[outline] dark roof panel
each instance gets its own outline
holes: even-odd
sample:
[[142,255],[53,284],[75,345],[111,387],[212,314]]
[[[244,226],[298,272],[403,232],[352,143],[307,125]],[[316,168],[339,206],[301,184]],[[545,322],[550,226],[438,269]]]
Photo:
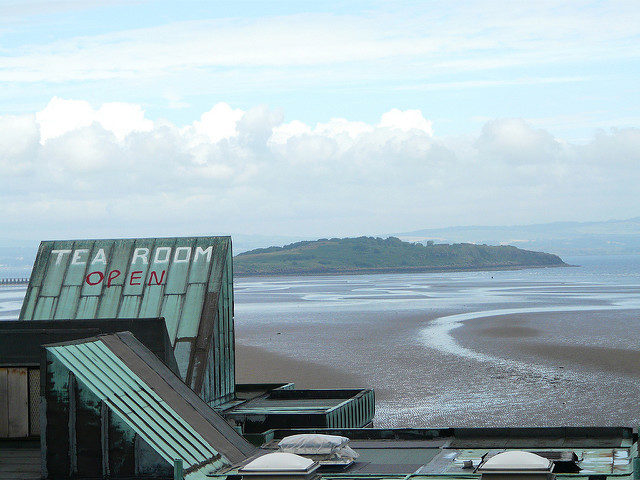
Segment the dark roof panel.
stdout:
[[107,335],[44,346],[46,350],[57,358],[85,385],[151,446],[159,454],[171,463],[174,458],[182,458],[185,462],[185,468],[193,470],[202,466],[218,469],[241,461],[254,452],[254,448],[190,389],[154,355],[128,331]]

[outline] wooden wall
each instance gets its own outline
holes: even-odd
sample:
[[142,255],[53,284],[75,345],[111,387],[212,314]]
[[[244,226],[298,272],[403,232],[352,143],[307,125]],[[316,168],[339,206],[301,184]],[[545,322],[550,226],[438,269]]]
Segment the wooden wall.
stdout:
[[39,435],[39,372],[38,368],[20,367],[0,367],[0,438],[22,438]]

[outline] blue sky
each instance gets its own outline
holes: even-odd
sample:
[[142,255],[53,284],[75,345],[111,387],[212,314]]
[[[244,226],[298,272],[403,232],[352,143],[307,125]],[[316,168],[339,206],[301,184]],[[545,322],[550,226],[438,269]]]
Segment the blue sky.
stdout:
[[[184,230],[180,209],[197,204],[228,208],[229,213],[183,219],[194,233],[206,230],[213,220],[226,232],[312,235],[374,233],[461,224],[589,220],[640,215],[634,199],[640,172],[638,150],[640,54],[640,9],[636,2],[494,2],[182,2],[0,1],[0,120],[6,135],[0,138],[0,186],[8,197],[0,225],[24,235],[88,235],[107,211],[117,223],[100,231],[109,234]],[[124,176],[153,194],[123,192],[115,199],[108,195]],[[160,157],[173,182],[161,193],[149,188],[169,181],[154,171],[143,180],[142,167],[153,170]],[[42,212],[62,209],[74,229],[62,228]],[[180,218],[150,220],[149,212],[162,203]],[[272,179],[274,190],[263,183],[275,170],[287,176]],[[293,212],[286,212],[295,196],[303,196]],[[22,225],[25,215],[40,227]],[[447,204],[436,210],[424,208],[443,201]],[[142,209],[138,217],[131,213],[133,204]]]
[[[576,140],[584,139],[596,128],[637,125],[640,98],[636,82],[640,72],[639,13],[635,2],[246,2],[21,2],[2,2],[1,37],[5,79],[2,98],[5,111],[19,113],[43,108],[52,96],[80,98],[95,103],[124,101],[142,104],[151,117],[162,117],[184,125],[221,100],[244,110],[260,103],[283,109],[286,117],[312,123],[340,116],[353,120],[372,121],[391,108],[418,108],[437,123],[437,131],[443,134],[473,133],[485,118],[520,117]],[[83,68],[82,50],[97,57],[94,64]],[[150,72],[135,60],[148,57]],[[45,55],[53,66],[37,65]],[[131,56],[119,55],[123,49],[135,50]],[[173,43],[178,48],[164,54]]]

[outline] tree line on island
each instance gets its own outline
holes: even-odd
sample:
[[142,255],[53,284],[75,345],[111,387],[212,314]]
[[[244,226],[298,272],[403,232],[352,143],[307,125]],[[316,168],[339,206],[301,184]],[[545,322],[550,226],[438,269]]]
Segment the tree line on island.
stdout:
[[508,269],[534,267],[567,266],[559,256],[549,253],[530,251],[507,245],[493,246],[464,243],[452,244],[436,244],[430,241],[426,244],[406,242],[394,237],[385,238],[367,237],[337,238],[298,242],[280,247],[261,248],[241,253],[234,257],[234,273],[238,275],[316,274],[337,273],[362,273],[385,272]]

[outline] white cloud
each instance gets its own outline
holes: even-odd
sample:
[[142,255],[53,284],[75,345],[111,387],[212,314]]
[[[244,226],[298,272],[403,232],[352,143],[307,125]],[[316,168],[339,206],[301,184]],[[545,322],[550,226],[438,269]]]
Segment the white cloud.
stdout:
[[48,139],[56,137],[73,130],[91,125],[94,121],[95,113],[90,104],[86,101],[68,100],[54,97],[47,105],[44,109],[36,114],[36,119],[40,126],[41,140],[44,144]]
[[139,105],[129,104],[121,102],[104,103],[95,114],[95,120],[107,130],[113,133],[118,139],[122,139],[132,132],[139,131],[150,131],[153,127],[153,122],[145,118],[144,110]]
[[432,127],[432,122],[425,119],[419,110],[410,110],[402,111],[398,109],[393,109],[382,115],[379,126],[385,128],[399,129],[404,131],[419,130],[431,135],[433,134]]
[[631,216],[637,215],[637,186],[640,182],[640,129],[600,131],[586,144],[575,145],[519,119],[490,119],[476,136],[440,138],[432,132],[432,123],[419,111],[394,109],[381,115],[380,121],[372,124],[336,118],[313,126],[294,120],[285,123],[282,112],[261,106],[243,111],[221,102],[186,128],[148,119],[139,105],[111,103],[95,108],[84,102],[54,99],[39,113],[17,116],[0,116],[0,201],[3,206],[0,229],[50,236],[139,234],[142,227],[149,233],[214,233],[228,230],[309,235],[391,232],[434,225],[469,223],[507,223]]
[[94,110],[90,104],[85,101],[71,100],[54,97],[43,110],[35,115],[40,128],[40,139],[42,143],[72,131],[89,126],[96,122],[121,140],[133,131],[150,131],[153,127],[153,122],[144,118],[144,110],[138,105],[119,102],[105,103],[98,110]]
[[560,142],[549,133],[541,129],[535,129],[522,119],[501,119],[487,122],[483,128],[480,136],[477,141],[477,147],[480,154],[489,159],[493,156],[513,162],[530,163],[547,163],[556,156],[561,147]]
[[293,120],[293,121],[276,126],[273,130],[270,140],[273,144],[284,144],[292,137],[300,135],[310,134],[312,130],[308,125],[298,120]]
[[[216,69],[216,77],[252,67],[250,74],[240,76],[243,80],[252,79],[252,85],[262,85],[272,72],[279,72],[277,82],[303,81],[310,79],[304,67],[314,67],[316,76],[323,76],[324,70],[337,80],[347,78],[352,67],[362,74],[388,79],[399,78],[420,80],[438,73],[493,69],[508,66],[559,64],[588,60],[620,58],[637,58],[640,52],[636,39],[640,28],[640,12],[634,2],[616,2],[616,8],[603,4],[557,6],[557,2],[472,2],[450,4],[404,7],[392,12],[384,6],[353,14],[304,14],[175,22],[167,24],[89,36],[78,36],[48,43],[20,45],[0,55],[0,82],[60,82],[81,80],[151,78],[182,71],[203,73],[206,68]],[[473,79],[481,83],[487,79]]]
[[236,136],[238,133],[237,128],[237,124],[244,114],[243,110],[231,108],[228,104],[222,102],[217,104],[210,110],[202,114],[201,119],[193,123],[196,132],[207,137],[212,142],[216,142],[222,139]]

